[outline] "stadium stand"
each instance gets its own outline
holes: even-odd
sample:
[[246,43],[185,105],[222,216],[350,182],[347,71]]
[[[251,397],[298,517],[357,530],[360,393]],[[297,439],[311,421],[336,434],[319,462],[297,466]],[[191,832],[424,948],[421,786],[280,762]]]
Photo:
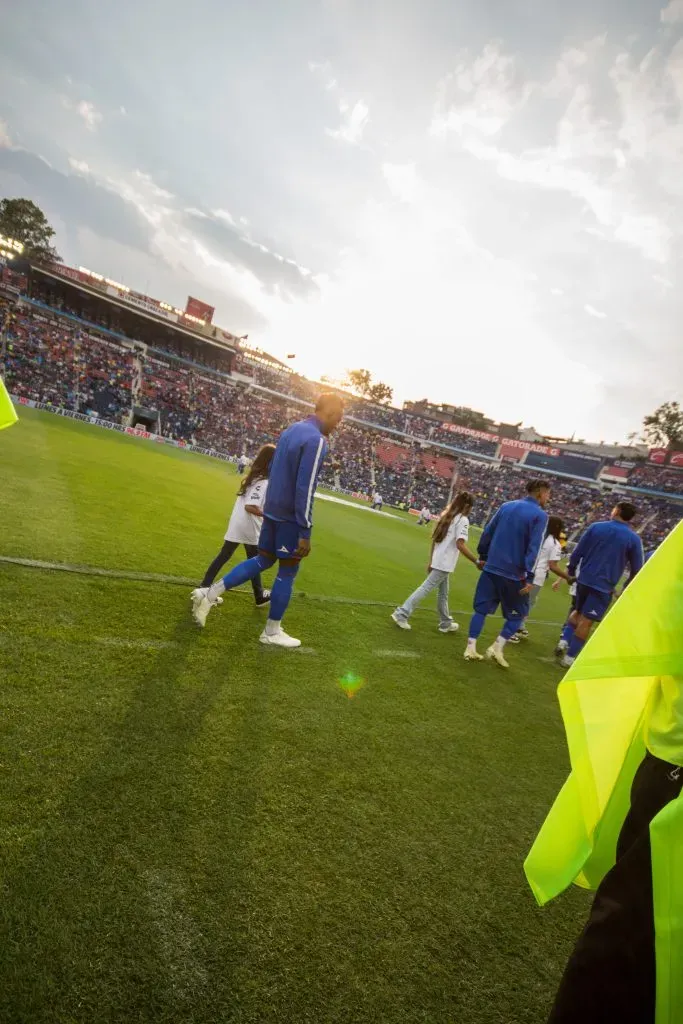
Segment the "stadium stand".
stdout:
[[[229,374],[224,371],[224,357],[202,359],[195,349],[182,351],[139,343],[116,330],[127,326],[111,319],[95,327],[96,311],[85,322],[76,307],[56,309],[0,298],[0,331],[4,322],[6,382],[14,396],[57,408],[74,410],[117,423],[128,424],[135,406],[150,410],[156,419],[155,431],[166,437],[212,449],[234,457],[244,452],[251,455],[306,410],[301,403],[312,401],[323,387],[289,371],[250,361],[248,353],[240,353]],[[595,481],[603,465],[602,459],[565,452],[524,452],[525,463],[493,462],[497,441],[436,421],[349,397],[345,424],[334,438],[323,478],[326,485],[364,496],[379,488],[387,505],[439,508],[445,504],[452,484],[470,489],[477,498],[472,520],[483,524],[494,505],[522,494],[526,480],[533,475],[548,475],[553,481],[553,509],[564,517],[569,533],[608,513],[625,484],[614,490],[600,490]],[[640,511],[639,527],[646,547],[654,547],[681,517],[683,504],[647,491],[682,494],[683,470],[640,464],[631,470],[626,483],[644,490],[636,498]]]

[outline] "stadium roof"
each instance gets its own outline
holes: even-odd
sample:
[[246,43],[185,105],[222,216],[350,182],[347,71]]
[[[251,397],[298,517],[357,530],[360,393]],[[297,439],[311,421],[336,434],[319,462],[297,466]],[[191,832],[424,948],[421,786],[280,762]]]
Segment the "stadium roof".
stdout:
[[86,281],[71,268],[54,264],[48,267],[43,264],[31,261],[30,266],[31,271],[51,278],[64,285],[69,286],[97,300],[102,301],[150,322],[179,333],[197,342],[206,343],[221,350],[234,353],[238,350],[237,339],[230,335],[232,341],[228,341],[228,333],[213,325],[207,325],[202,329],[196,328],[166,317],[160,308],[158,314],[154,312],[152,299],[144,308],[136,302],[137,293],[133,293],[132,299],[127,299],[120,295],[112,295],[104,289],[95,281]]

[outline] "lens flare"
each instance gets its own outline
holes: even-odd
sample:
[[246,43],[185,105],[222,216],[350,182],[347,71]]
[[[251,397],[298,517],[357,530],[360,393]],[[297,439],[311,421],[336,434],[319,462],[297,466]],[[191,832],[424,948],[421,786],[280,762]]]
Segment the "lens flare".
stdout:
[[338,680],[338,684],[349,700],[352,699],[364,685],[366,681],[360,676],[350,671]]

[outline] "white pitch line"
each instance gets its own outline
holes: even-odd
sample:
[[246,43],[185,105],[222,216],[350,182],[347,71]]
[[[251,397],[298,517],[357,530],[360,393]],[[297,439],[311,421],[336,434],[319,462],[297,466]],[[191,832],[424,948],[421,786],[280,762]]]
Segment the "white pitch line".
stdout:
[[[85,565],[79,565],[0,555],[0,564],[11,564],[36,569],[66,572],[72,574],[108,578],[136,582],[158,583],[188,587],[197,587],[197,579],[193,578],[156,573],[114,569]],[[330,594],[311,594],[307,592],[295,590],[293,596],[298,600],[304,600],[319,603],[330,603],[372,607],[395,608],[395,602],[347,597]],[[529,622],[542,626],[561,628],[565,622],[528,618]],[[452,615],[470,618],[471,610],[455,609],[451,611]],[[230,592],[241,596],[251,596],[251,590],[237,588]]]
[[411,659],[419,659],[422,655],[418,652],[408,650],[386,649],[373,650],[373,655],[377,657],[386,658]]
[[112,637],[94,637],[96,643],[114,647],[151,650],[159,650],[173,648],[177,646],[173,641],[147,640],[134,638]]

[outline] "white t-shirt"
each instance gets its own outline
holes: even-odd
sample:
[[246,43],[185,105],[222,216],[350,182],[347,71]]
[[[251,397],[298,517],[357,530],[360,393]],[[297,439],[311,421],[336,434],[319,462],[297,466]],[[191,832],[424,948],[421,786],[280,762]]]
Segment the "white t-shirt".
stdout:
[[424,506],[420,513],[420,517],[424,519],[430,519],[431,515],[429,508],[425,507]]
[[224,539],[235,543],[257,545],[263,521],[260,517],[247,513],[245,509],[247,505],[254,505],[263,510],[268,483],[265,478],[254,482],[247,490],[245,494],[237,497]]
[[560,542],[551,536],[547,536],[542,545],[536,562],[535,573],[533,583],[537,586],[543,586],[548,575],[549,571],[549,563],[559,561],[562,556],[562,548]]
[[375,492],[373,496],[373,504],[382,504],[383,500],[381,495],[379,492]]
[[469,519],[463,515],[457,515],[450,525],[445,538],[434,546],[431,562],[431,567],[449,573],[454,571],[459,557],[459,551],[456,544],[460,540],[467,542],[469,533]]

